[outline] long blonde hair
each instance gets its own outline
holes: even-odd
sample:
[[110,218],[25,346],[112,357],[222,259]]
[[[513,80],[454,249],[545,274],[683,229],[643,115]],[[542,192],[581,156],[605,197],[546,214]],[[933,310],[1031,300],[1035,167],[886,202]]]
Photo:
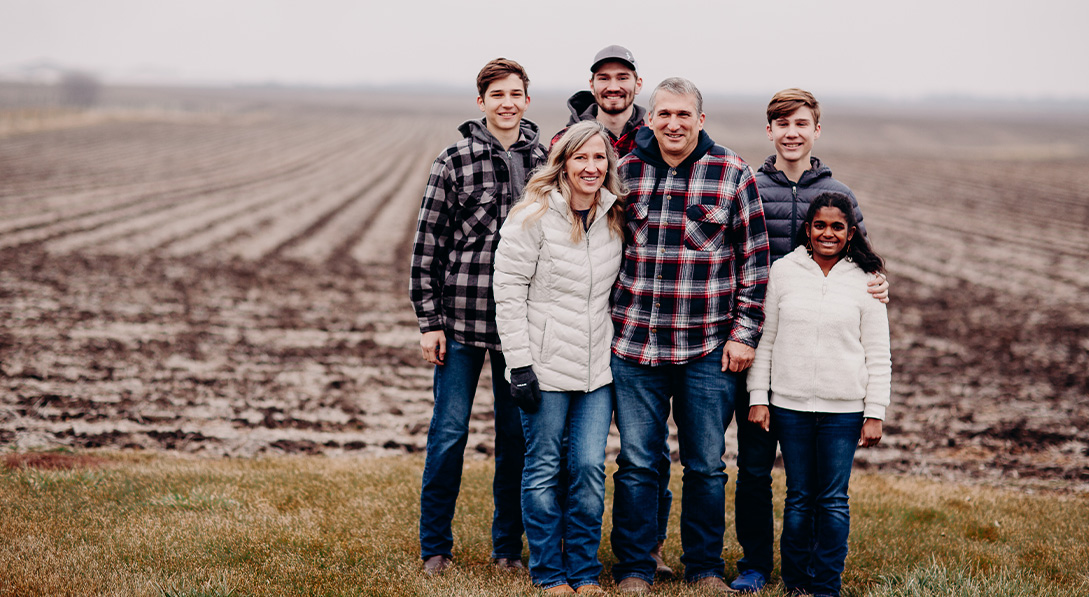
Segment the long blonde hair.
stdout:
[[[566,161],[595,135],[600,136],[605,143],[608,166],[602,187],[617,197],[607,214],[610,231],[618,237],[623,237],[624,225],[624,199],[629,191],[617,173],[617,156],[604,126],[595,120],[581,121],[570,127],[551,149],[546,164],[535,171],[526,185],[522,201],[512,208],[512,212],[537,205],[538,210],[526,217],[523,226],[528,227],[541,218],[548,209],[550,191],[557,190],[568,203],[568,215],[571,225],[571,238],[574,243],[581,242],[585,232],[581,218],[570,209],[571,185],[563,174]],[[593,221],[599,204],[595,201],[587,217],[587,221]]]

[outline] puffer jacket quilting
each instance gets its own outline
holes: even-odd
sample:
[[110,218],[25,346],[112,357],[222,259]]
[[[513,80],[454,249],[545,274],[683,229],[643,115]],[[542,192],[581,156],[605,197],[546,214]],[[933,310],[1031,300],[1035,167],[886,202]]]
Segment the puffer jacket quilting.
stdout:
[[856,219],[863,234],[867,234],[857,199],[849,187],[832,177],[831,169],[814,156],[810,158],[811,169],[805,171],[797,183],[792,183],[775,165],[775,155],[770,155],[755,174],[760,198],[763,205],[770,249],[771,262],[773,263],[793,250],[798,230],[802,225],[811,201],[823,192],[839,192],[848,196],[854,208]]
[[494,292],[497,308],[497,325],[508,369],[532,365],[543,391],[591,391],[611,383],[610,356],[613,328],[609,312],[609,297],[620,266],[623,240],[609,230],[606,214],[617,198],[602,188],[596,215],[582,241],[576,244],[571,241],[570,209],[560,193],[551,192],[547,213],[527,227],[522,225],[536,207],[521,209],[509,216],[500,231],[500,239],[495,259]]

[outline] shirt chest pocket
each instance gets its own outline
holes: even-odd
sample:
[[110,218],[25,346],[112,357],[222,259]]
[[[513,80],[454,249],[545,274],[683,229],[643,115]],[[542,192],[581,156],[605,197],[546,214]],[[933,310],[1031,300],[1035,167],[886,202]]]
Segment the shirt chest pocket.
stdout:
[[685,214],[684,245],[688,249],[698,251],[716,251],[721,249],[726,241],[727,227],[729,216],[728,210],[718,205],[693,204],[686,207]]
[[631,235],[630,241],[637,246],[641,246],[646,244],[649,236],[649,224],[648,220],[649,210],[649,205],[641,202],[633,202],[626,206],[625,212],[629,234]]
[[497,197],[498,189],[494,183],[487,183],[466,188],[459,198],[459,208],[458,221],[460,225],[461,236],[466,243],[470,244],[477,239],[494,235],[498,230],[501,217],[501,204]]

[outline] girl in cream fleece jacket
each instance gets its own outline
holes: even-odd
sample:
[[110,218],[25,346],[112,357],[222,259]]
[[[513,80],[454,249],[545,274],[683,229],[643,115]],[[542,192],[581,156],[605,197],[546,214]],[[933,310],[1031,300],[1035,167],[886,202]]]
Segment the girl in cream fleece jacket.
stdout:
[[799,240],[804,244],[772,265],[767,289],[764,330],[747,380],[750,393],[749,421],[777,434],[787,474],[787,493],[781,542],[781,575],[788,591],[821,596],[838,596],[847,551],[850,520],[848,501],[849,478],[856,446],[875,446],[882,436],[882,422],[891,394],[891,366],[889,328],[886,307],[867,292],[867,281],[884,266],[858,230],[849,198],[841,193],[825,193],[812,200]]

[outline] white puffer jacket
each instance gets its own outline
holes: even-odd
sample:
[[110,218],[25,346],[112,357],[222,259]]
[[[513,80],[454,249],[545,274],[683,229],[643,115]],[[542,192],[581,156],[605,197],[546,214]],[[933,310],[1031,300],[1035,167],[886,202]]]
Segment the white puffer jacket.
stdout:
[[610,232],[606,214],[617,198],[602,188],[595,218],[580,244],[571,242],[571,212],[565,199],[556,191],[550,193],[548,211],[528,227],[522,226],[528,215],[538,213],[538,206],[521,209],[507,218],[500,231],[500,239],[496,254],[493,287],[497,310],[497,325],[508,370],[531,365],[543,391],[591,391],[611,383],[610,356],[613,326],[610,316],[610,295],[620,267],[623,240]]

